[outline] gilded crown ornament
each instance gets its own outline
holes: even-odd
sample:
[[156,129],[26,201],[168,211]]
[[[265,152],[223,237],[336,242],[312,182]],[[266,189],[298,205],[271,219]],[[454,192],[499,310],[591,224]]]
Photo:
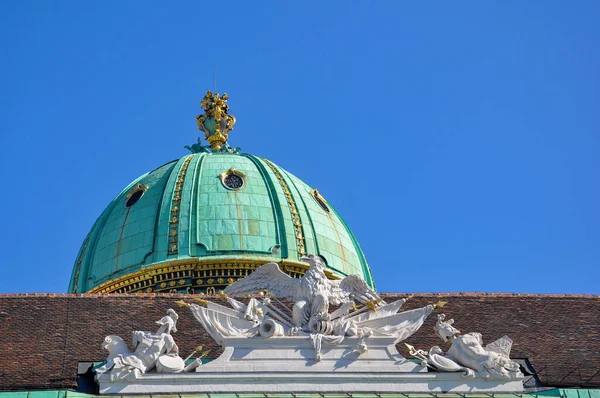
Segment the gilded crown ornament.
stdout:
[[233,130],[236,120],[234,116],[229,114],[228,96],[225,92],[222,96],[217,93],[213,94],[209,89],[200,103],[201,107],[205,112],[196,116],[196,122],[199,129],[205,133],[204,139],[208,142],[209,147],[202,146],[199,138],[198,143],[186,148],[195,153],[200,152],[228,152],[237,153],[239,148],[233,149],[227,144],[229,131]]

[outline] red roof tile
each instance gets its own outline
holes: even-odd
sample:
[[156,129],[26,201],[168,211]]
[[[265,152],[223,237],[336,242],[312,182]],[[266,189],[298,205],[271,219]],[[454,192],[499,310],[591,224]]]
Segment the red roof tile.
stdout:
[[[109,295],[31,294],[0,295],[0,336],[0,390],[22,390],[60,388],[75,388],[78,362],[102,361],[106,355],[99,346],[108,333],[129,337],[132,330],[154,330],[154,321],[162,317],[166,309],[174,306],[174,300],[191,299],[189,295],[167,294]],[[433,303],[440,299],[449,302],[442,311],[455,320],[455,326],[463,332],[481,332],[486,344],[507,334],[514,342],[511,357],[516,358],[528,358],[542,382],[549,386],[600,387],[600,310],[600,295],[554,295],[495,293],[414,293],[414,297],[403,308],[410,309]],[[211,350],[211,356],[220,354],[221,350],[185,309],[179,309],[178,333],[174,336],[184,356],[200,343]],[[421,329],[406,341],[418,348],[427,349],[434,345],[445,346],[432,330],[436,317],[431,315]],[[386,294],[387,301],[413,294]],[[398,346],[403,355],[408,356],[403,347]]]

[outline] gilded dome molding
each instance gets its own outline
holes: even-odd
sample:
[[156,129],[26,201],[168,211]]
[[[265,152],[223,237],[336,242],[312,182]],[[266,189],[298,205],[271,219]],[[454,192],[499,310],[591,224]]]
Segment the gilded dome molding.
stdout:
[[188,168],[191,161],[195,156],[194,154],[188,156],[178,174],[172,200],[171,213],[171,217],[169,220],[170,227],[169,236],[169,242],[168,251],[169,255],[173,255],[178,254],[179,250],[178,237],[179,217],[181,201],[182,188],[187,171]]
[[299,213],[294,200],[292,196],[288,186],[282,176],[273,164],[267,159],[263,159],[263,161],[272,171],[275,175],[279,182],[286,198],[290,211],[293,220],[293,224],[296,232],[297,250],[299,256],[306,255],[306,249],[305,238]]
[[[85,294],[134,293],[149,293],[153,292],[174,293],[184,288],[190,293],[206,292],[210,294],[216,293],[232,283],[246,276],[260,266],[272,261],[270,258],[230,258],[193,258],[169,261],[153,265],[132,273],[113,279],[90,290]],[[302,262],[283,260],[278,262],[282,270],[292,277],[301,277],[310,266]],[[340,277],[329,270],[324,271],[329,279],[340,279]]]

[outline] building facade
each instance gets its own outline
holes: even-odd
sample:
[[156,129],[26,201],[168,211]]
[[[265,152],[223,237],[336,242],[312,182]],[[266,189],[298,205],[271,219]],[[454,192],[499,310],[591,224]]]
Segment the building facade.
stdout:
[[[222,307],[231,302],[221,291],[250,275],[263,264],[274,262],[281,271],[294,278],[302,278],[310,268],[304,260],[308,254],[318,255],[323,262],[325,276],[334,282],[356,274],[364,281],[364,289],[375,289],[369,265],[355,237],[335,208],[314,188],[265,158],[243,153],[228,144],[228,135],[236,122],[227,105],[227,96],[208,92],[202,102],[203,113],[195,119],[208,144],[204,147],[200,141],[188,148],[192,153],[159,167],[133,181],[108,205],[85,238],[75,261],[68,294],[0,295],[0,329],[2,338],[0,361],[0,397],[71,397],[99,394],[93,371],[107,358],[100,344],[107,335],[129,336],[132,331],[153,329],[156,320],[177,303],[189,306],[184,300],[212,301]],[[486,343],[509,335],[513,342],[511,358],[519,364],[524,386],[523,391],[512,395],[600,397],[600,296],[587,295],[459,294],[413,294],[381,295],[385,303],[408,297],[405,305],[408,311],[431,307],[430,311],[443,302],[459,328],[479,332]],[[199,345],[206,352],[205,361],[219,357],[224,349],[208,331],[186,314],[178,319],[176,338],[179,355],[193,354]],[[440,344],[434,333],[435,319],[431,316],[403,342],[423,350]],[[383,395],[395,396],[393,391],[350,391],[332,388],[328,392],[259,394],[264,397],[335,396],[379,397]],[[253,397],[257,394],[205,392],[200,386],[197,391],[186,396]],[[451,393],[434,389],[416,396],[481,397],[476,393]],[[379,301],[363,301],[363,310],[377,312]],[[403,357],[410,358],[412,353],[401,343],[396,347]],[[411,396],[410,390],[395,395]],[[504,395],[500,391],[484,395]],[[295,304],[283,300],[282,306]],[[440,348],[448,351],[449,343]]]

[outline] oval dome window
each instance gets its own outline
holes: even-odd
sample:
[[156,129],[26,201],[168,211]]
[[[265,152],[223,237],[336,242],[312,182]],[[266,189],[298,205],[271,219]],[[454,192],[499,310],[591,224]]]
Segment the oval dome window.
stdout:
[[322,196],[318,191],[317,189],[313,189],[310,193],[311,195],[323,210],[329,213],[331,211],[330,210],[325,200]]
[[132,206],[138,202],[144,194],[147,189],[149,188],[144,185],[140,184],[138,184],[127,196],[126,207],[128,208]]

